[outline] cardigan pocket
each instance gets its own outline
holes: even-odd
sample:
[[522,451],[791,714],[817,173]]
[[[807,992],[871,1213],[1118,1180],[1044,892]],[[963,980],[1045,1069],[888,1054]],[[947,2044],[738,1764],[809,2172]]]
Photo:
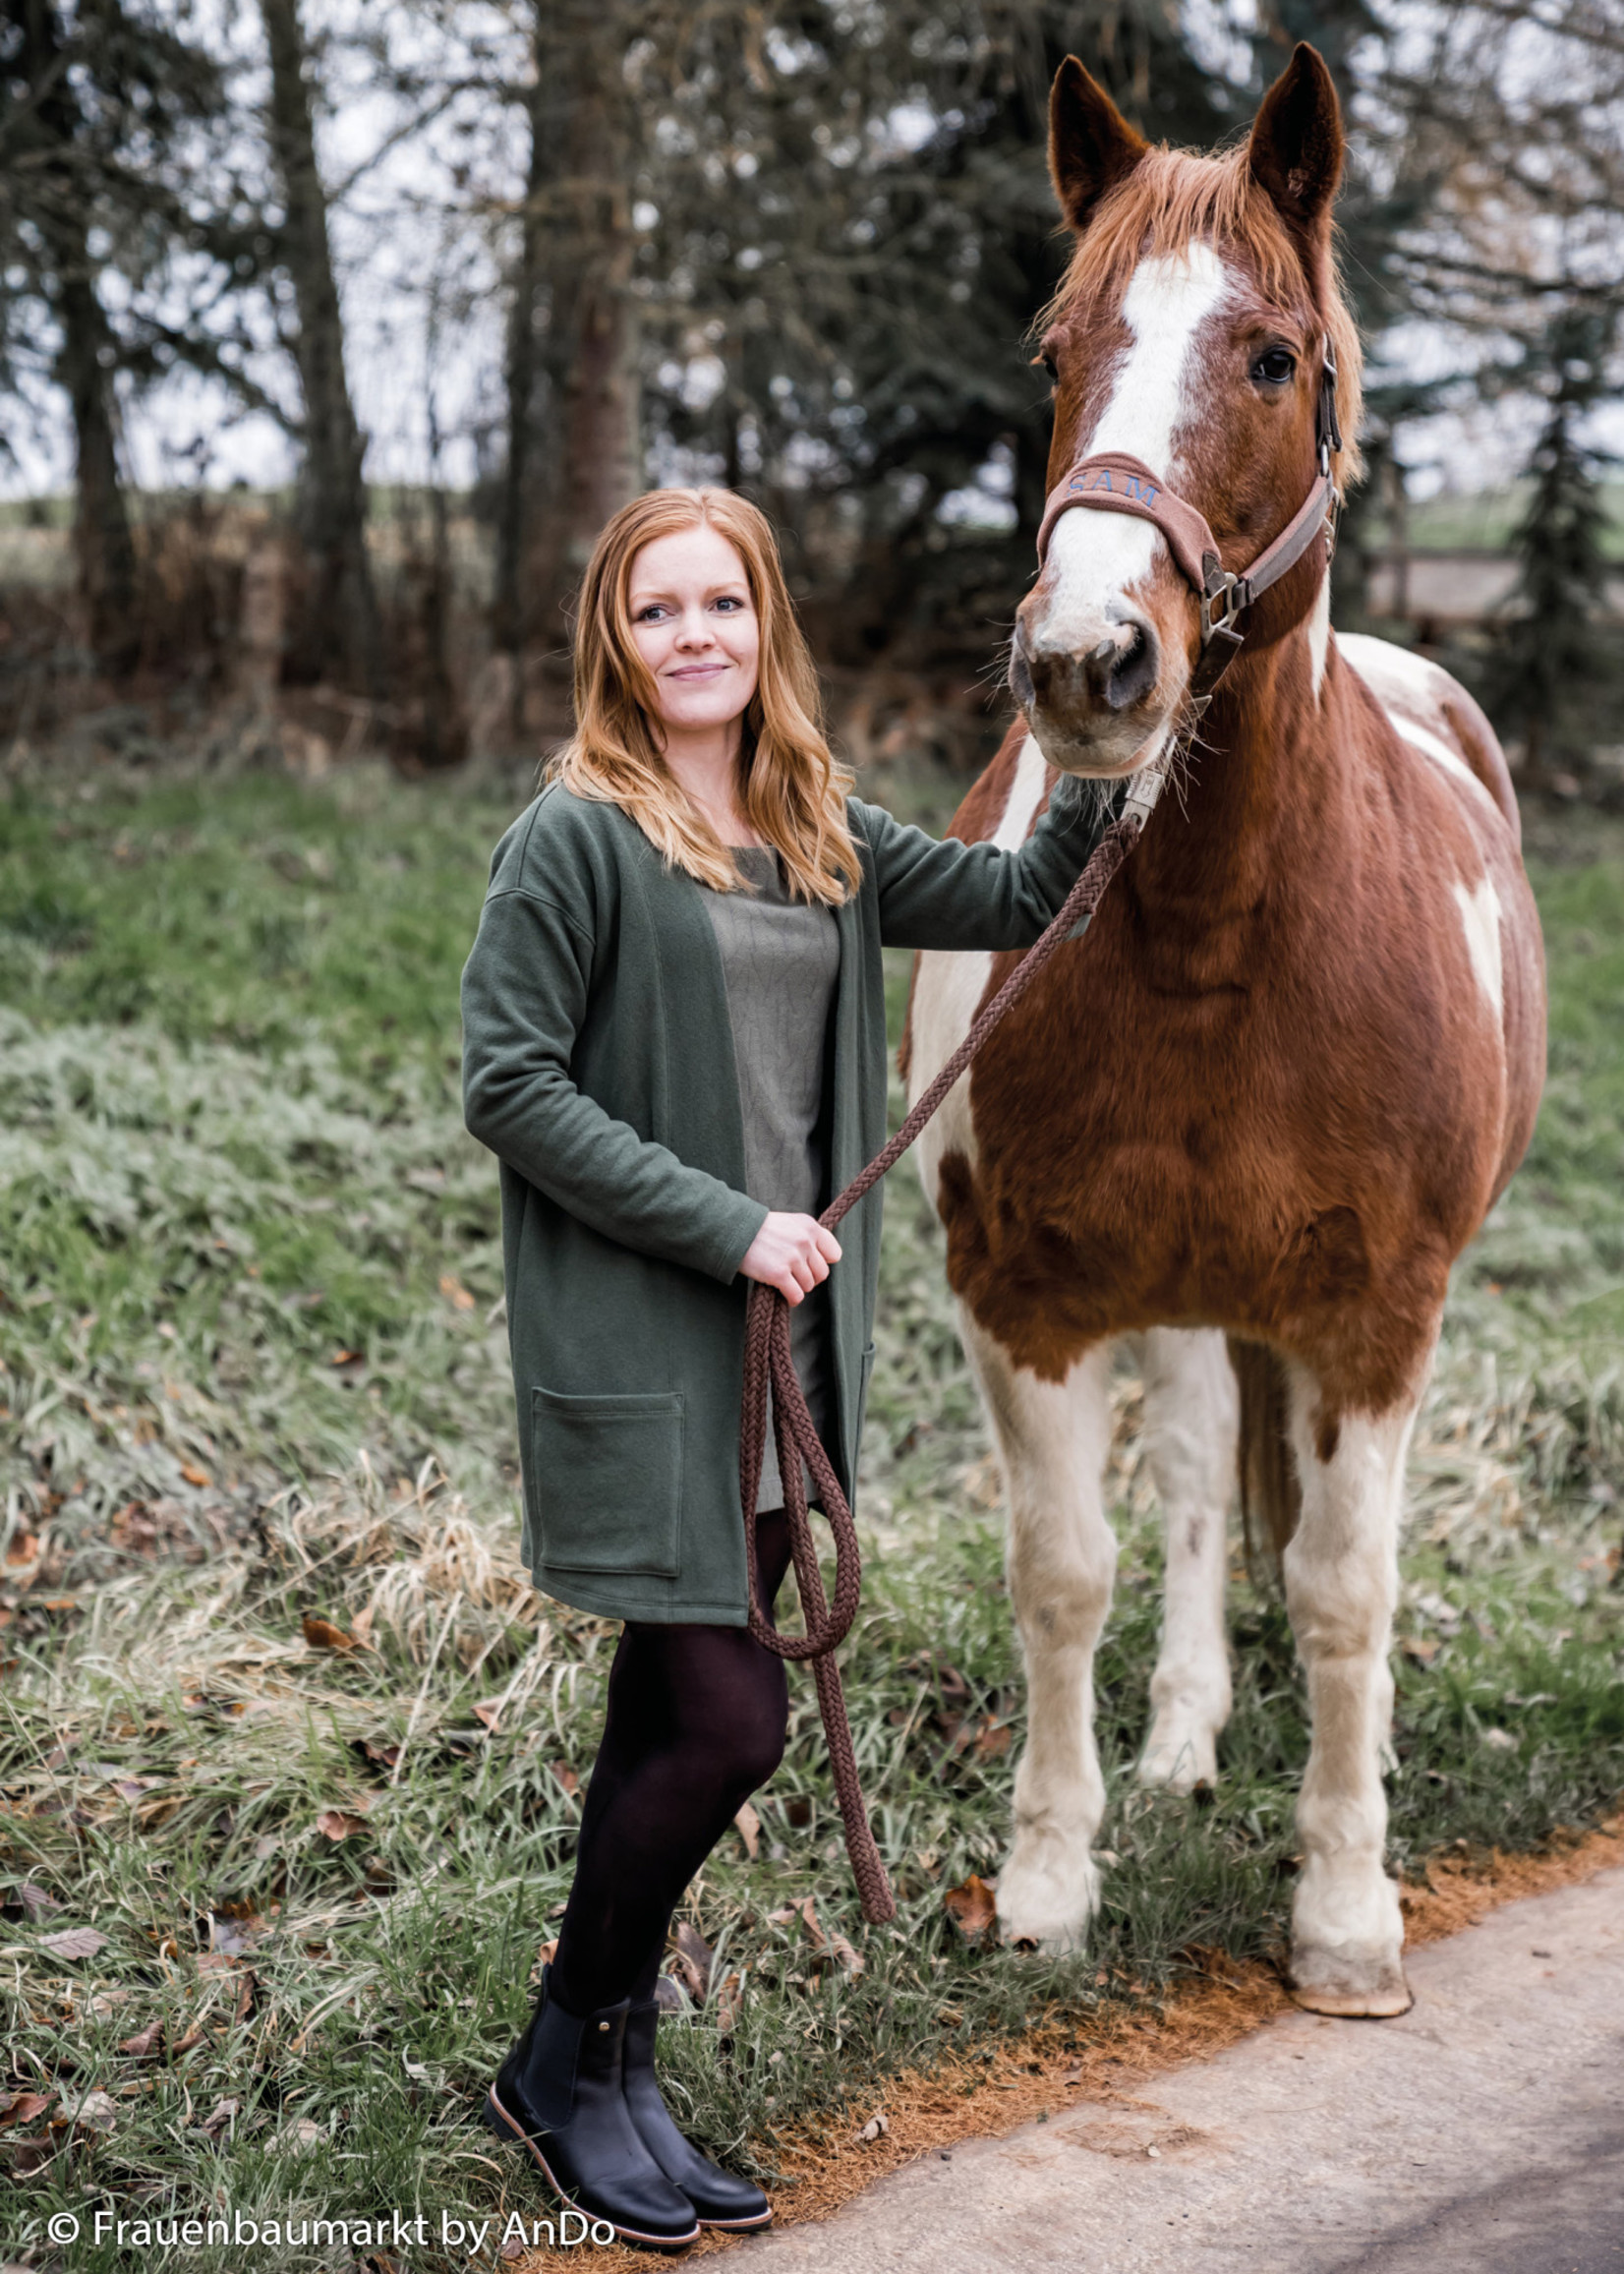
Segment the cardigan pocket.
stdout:
[[683,1393],[566,1395],[535,1386],[532,1391],[531,1445],[542,1565],[561,1570],[639,1574],[673,1579],[679,1577],[684,1418]]

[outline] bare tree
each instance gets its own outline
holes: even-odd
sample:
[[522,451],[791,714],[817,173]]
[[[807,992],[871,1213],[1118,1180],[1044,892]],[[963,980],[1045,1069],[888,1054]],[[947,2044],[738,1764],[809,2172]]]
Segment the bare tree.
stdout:
[[305,406],[297,525],[315,573],[290,644],[290,664],[300,676],[319,677],[338,668],[371,695],[381,694],[383,673],[379,615],[366,546],[365,438],[357,425],[346,379],[342,314],[331,257],[326,193],[317,158],[311,55],[296,0],[260,0],[270,64],[268,139],[284,201],[278,252],[293,290],[298,324],[291,344]]
[[559,607],[608,517],[641,487],[639,326],[633,280],[636,244],[631,217],[636,138],[625,74],[634,12],[625,0],[539,0],[528,19],[534,76],[524,97],[530,151],[516,254],[507,350],[508,460],[500,508],[495,616],[497,643],[516,655],[535,637],[546,647],[563,643]]

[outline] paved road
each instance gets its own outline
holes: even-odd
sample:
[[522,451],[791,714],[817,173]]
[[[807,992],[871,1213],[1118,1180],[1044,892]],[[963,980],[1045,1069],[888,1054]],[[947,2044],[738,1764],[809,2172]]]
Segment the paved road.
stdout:
[[785,2230],[750,2245],[757,2274],[1624,2274],[1624,1869],[1579,1887],[1506,1906],[1457,1937],[1413,1953],[1406,1962],[1418,2004],[1407,2017],[1379,2022],[1333,2021],[1294,2012],[1213,2060],[1146,2081],[1131,2103],[1088,2103],[998,2141],[970,2142],[899,2171],[825,2224]]

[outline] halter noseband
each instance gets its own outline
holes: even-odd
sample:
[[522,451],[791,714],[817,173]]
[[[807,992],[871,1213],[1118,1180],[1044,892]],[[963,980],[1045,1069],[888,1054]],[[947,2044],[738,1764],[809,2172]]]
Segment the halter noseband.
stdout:
[[1202,651],[1187,697],[1199,715],[1245,639],[1235,620],[1303,557],[1317,535],[1326,535],[1327,562],[1334,548],[1338,505],[1331,470],[1331,454],[1343,446],[1334,401],[1338,368],[1329,334],[1322,339],[1322,369],[1316,412],[1316,479],[1304,505],[1244,574],[1225,571],[1208,523],[1195,507],[1174,494],[1148,466],[1129,453],[1106,451],[1077,460],[1048,496],[1037,540],[1038,560],[1043,565],[1055,525],[1066,511],[1081,507],[1131,514],[1153,523],[1163,534],[1174,559],[1199,599]]

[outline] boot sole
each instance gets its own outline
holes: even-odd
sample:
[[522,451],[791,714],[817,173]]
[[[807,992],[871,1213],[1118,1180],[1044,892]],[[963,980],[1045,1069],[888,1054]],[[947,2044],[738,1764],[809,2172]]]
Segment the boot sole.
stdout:
[[526,2147],[560,2201],[589,2220],[601,2219],[611,2226],[619,2240],[667,2251],[687,2247],[698,2239],[702,2227],[697,2220],[691,2232],[677,2236],[660,2236],[625,2226],[604,2214],[594,2214],[566,2191],[551,2171],[535,2140],[501,2105],[493,2086],[481,2106],[481,2117],[490,2129],[507,2143]]
[[733,2220],[702,2218],[698,2221],[701,2228],[714,2229],[721,2231],[747,2231],[763,2229],[772,2223],[774,2214],[770,2206],[765,2213],[754,2218]]

